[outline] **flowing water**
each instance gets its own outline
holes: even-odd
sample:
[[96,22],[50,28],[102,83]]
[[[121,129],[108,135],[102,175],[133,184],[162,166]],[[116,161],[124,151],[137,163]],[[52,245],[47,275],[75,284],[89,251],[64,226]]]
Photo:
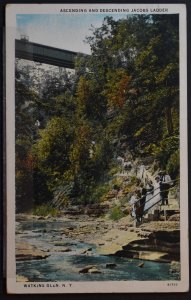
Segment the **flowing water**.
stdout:
[[[27,277],[31,282],[60,281],[102,281],[111,280],[115,281],[136,280],[142,281],[151,280],[178,280],[179,275],[175,273],[170,273],[170,264],[166,263],[160,263],[148,261],[144,261],[144,267],[138,268],[139,260],[99,255],[96,251],[96,246],[74,240],[66,236],[63,232],[66,227],[75,226],[71,221],[62,222],[56,221],[52,222],[40,221],[23,221],[18,223],[17,224],[17,242],[25,242],[47,252],[47,249],[50,256],[45,259],[38,260],[18,261],[16,266],[17,270],[17,274]],[[88,265],[94,265],[102,272],[99,274],[80,274],[78,271]],[[105,265],[109,263],[117,264],[114,268],[109,268]],[[91,253],[87,254],[82,253],[89,248],[91,248]],[[71,251],[65,252],[61,252],[62,249],[67,247]]]

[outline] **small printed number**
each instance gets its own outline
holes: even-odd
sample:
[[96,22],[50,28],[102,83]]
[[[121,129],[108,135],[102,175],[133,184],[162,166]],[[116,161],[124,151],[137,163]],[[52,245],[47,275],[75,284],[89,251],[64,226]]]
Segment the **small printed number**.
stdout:
[[167,286],[174,286],[172,287],[178,286],[178,283],[168,283]]

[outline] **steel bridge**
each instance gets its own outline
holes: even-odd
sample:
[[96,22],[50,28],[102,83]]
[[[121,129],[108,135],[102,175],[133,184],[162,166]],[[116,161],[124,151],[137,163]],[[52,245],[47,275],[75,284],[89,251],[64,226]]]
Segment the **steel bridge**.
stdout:
[[74,62],[75,58],[79,53],[67,50],[52,47],[39,44],[31,42],[25,39],[21,39],[21,40],[16,39],[15,42],[15,57],[17,58],[26,59],[32,61],[43,63],[66,68],[74,69]]

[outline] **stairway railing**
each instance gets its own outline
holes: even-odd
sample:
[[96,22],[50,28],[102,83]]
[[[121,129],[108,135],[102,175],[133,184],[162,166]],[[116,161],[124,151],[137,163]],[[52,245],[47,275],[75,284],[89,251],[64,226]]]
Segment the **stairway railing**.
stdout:
[[[147,200],[142,204],[138,205],[137,209],[138,208],[139,209],[143,207],[145,207],[146,203],[147,203],[157,196],[161,194],[161,192],[165,192],[170,190],[169,189],[173,188],[175,186],[172,186],[165,190],[160,191],[158,193],[153,195],[152,197]],[[163,200],[162,199],[161,197],[160,200],[159,200],[149,207],[145,210],[143,208],[142,215],[142,216],[146,214],[149,210]],[[160,190],[160,186],[156,188],[150,192],[147,193],[145,197],[147,197],[147,195],[152,194],[157,190],[159,189]],[[135,216],[136,214],[136,206],[141,200],[144,196],[140,198],[136,201],[135,206]],[[178,179],[172,180],[168,183],[170,183],[174,182],[179,181],[179,177]],[[132,218],[135,219],[136,219],[136,215],[135,217]]]

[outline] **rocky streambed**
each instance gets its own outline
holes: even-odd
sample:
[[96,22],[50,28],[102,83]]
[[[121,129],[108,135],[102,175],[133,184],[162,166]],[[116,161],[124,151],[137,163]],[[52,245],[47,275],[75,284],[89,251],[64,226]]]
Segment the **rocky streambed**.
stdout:
[[37,217],[26,215],[17,215],[16,232],[16,252],[18,281],[35,281],[94,280],[179,280],[180,276],[179,249],[179,226],[178,222],[152,222],[148,224],[143,224],[138,228],[134,228],[130,218],[126,217],[116,222],[106,219],[83,216],[66,216],[58,218],[51,218]]
[[175,229],[176,230],[171,230],[163,231],[159,229],[155,229],[154,231],[141,231],[138,235],[145,238],[141,239],[137,239],[131,242],[126,245],[122,246],[122,250],[116,251],[115,255],[122,257],[135,258],[139,259],[152,260],[162,262],[180,261],[180,231]]

